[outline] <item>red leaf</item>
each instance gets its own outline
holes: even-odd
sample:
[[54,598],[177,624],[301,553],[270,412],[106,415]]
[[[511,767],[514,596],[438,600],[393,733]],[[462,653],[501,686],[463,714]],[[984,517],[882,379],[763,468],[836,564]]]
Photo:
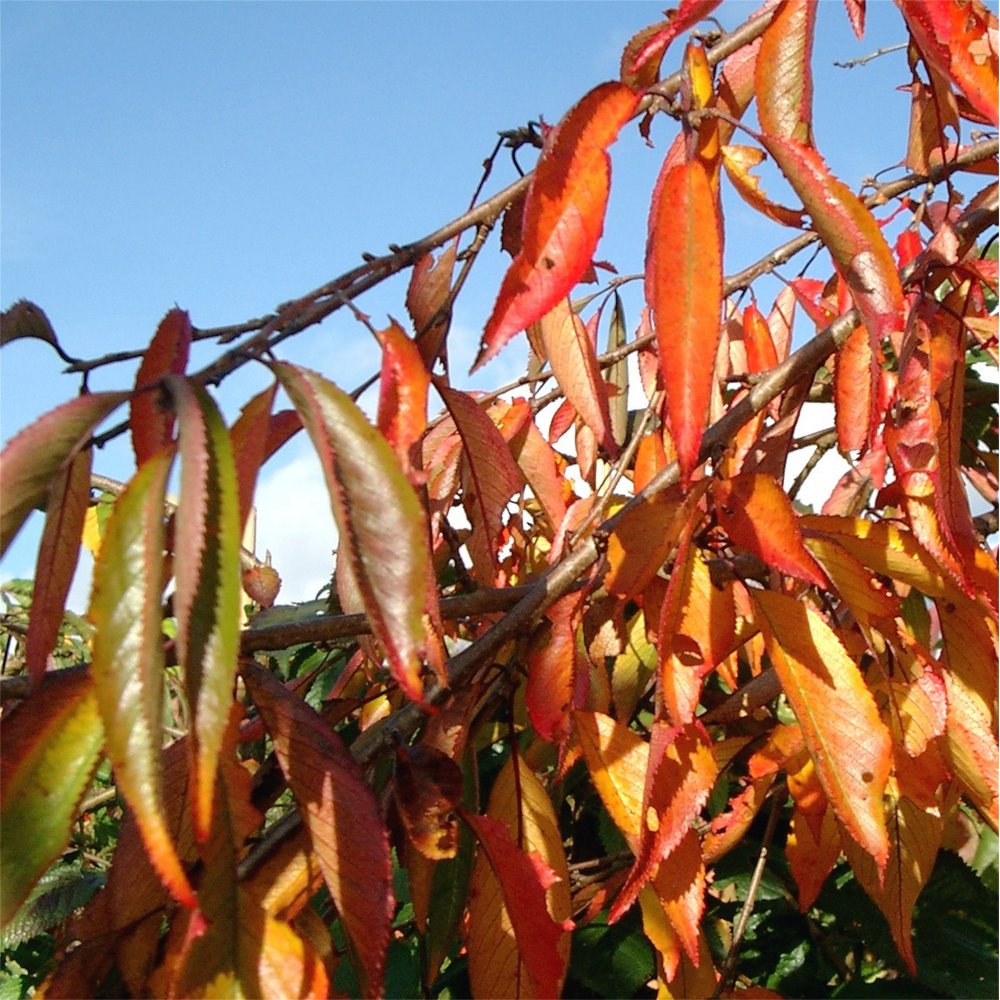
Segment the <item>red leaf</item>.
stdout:
[[165,378],[178,415],[181,468],[180,496],[175,519],[174,546],[176,587],[174,601],[177,624],[176,644],[185,675],[185,685],[192,718],[193,760],[193,812],[198,839],[205,840],[210,830],[217,767],[222,739],[230,713],[238,658],[241,580],[239,555],[241,534],[238,487],[229,433],[215,404],[205,390],[176,375]]
[[866,0],[844,0],[846,11],[853,30],[856,36],[859,40],[864,37],[866,8]]
[[652,207],[646,265],[646,296],[652,310],[662,372],[667,394],[667,413],[684,483],[689,483],[698,462],[702,434],[706,423],[716,355],[721,334],[722,270],[722,229],[717,187],[705,165],[699,160],[675,164],[659,179]]
[[826,576],[803,544],[796,515],[786,494],[772,477],[762,473],[744,473],[730,479],[714,483],[714,495],[719,523],[735,544],[756,555],[770,566],[820,587],[827,586]]
[[562,299],[544,316],[537,322],[546,354],[557,382],[586,425],[591,429],[607,454],[612,457],[617,456],[617,447],[611,429],[606,384],[601,375],[592,341],[579,315],[572,310],[568,300]]
[[871,213],[847,187],[834,177],[816,150],[796,140],[765,136],[761,139],[810,214],[814,228],[830,252],[849,286],[863,322],[874,341],[887,336],[898,338],[903,307],[902,289],[893,256],[878,224]]
[[835,419],[839,450],[844,454],[865,449],[868,444],[873,410],[872,389],[873,357],[871,340],[865,326],[858,326],[851,334],[836,355],[834,373]]
[[765,591],[753,591],[754,601],[760,609],[768,653],[799,723],[822,789],[851,836],[873,858],[880,871],[884,873],[889,851],[882,797],[891,767],[891,738],[879,715],[878,709],[860,671],[831,627],[807,604],[781,594]]
[[88,449],[80,453],[65,467],[57,473],[50,488],[44,528],[38,552],[28,631],[25,644],[25,661],[33,682],[37,684],[46,670],[48,657],[55,647],[63,618],[66,601],[77,565],[84,522],[89,500],[92,450]]
[[397,322],[391,320],[389,327],[376,333],[383,351],[377,425],[394,450],[402,468],[413,485],[418,485],[420,464],[419,444],[427,425],[427,400],[430,378],[427,368],[416,343],[408,338]]
[[623,84],[609,81],[593,89],[565,117],[549,137],[534,174],[525,207],[522,231],[522,248],[505,276],[492,314],[487,323],[474,370],[490,359],[517,333],[546,314],[560,299],[564,298],[589,268],[602,230],[610,182],[610,162],[606,150],[635,109],[639,97]]
[[705,907],[706,876],[700,840],[697,832],[692,829],[687,831],[669,857],[669,862],[661,865],[650,884],[680,940],[684,951],[697,968],[700,961],[699,949],[700,923]]
[[4,447],[0,460],[3,470],[3,489],[0,495],[0,554],[6,550],[32,509],[44,500],[59,469],[72,458],[87,441],[96,425],[116,407],[129,398],[126,392],[110,392],[80,396],[50,411],[22,430]]
[[162,702],[164,662],[161,601],[164,584],[164,497],[173,455],[163,450],[143,464],[118,499],[108,521],[96,563],[88,617],[95,628],[92,657],[92,670],[105,731],[108,756],[114,767],[117,784],[136,817],[147,852],[165,886],[178,901],[192,909],[196,901],[173,842],[163,800],[162,757]]
[[[663,26],[661,30],[648,39],[643,38],[642,45],[636,45],[636,39],[631,40],[625,50],[622,61],[622,80],[648,86],[655,78],[656,68],[670,43],[681,33],[705,18],[718,6],[720,0],[680,0],[677,8],[670,11],[670,18]],[[647,84],[647,74],[642,74],[643,67],[654,60],[653,75]],[[641,38],[645,32],[636,37]]]
[[280,765],[302,811],[312,845],[341,920],[363,966],[367,980],[367,994],[380,994],[394,908],[390,848],[379,804],[353,758],[323,718],[298,697],[285,689],[270,672],[245,659],[240,668],[248,689],[274,743]]
[[464,446],[465,467],[468,477],[463,494],[463,503],[473,529],[473,569],[486,582],[493,584],[498,568],[496,543],[503,527],[503,514],[509,499],[524,488],[524,477],[513,458],[510,449],[499,430],[481,406],[467,393],[450,389],[437,380],[435,386],[454,420]]
[[[517,941],[519,961],[523,962],[527,983],[515,975],[514,981],[505,984],[509,991],[495,994],[546,998],[560,995],[566,960],[559,954],[561,940],[573,926],[569,918],[557,923],[546,906],[546,891],[558,878],[552,868],[536,853],[525,853],[512,840],[506,823],[488,816],[476,816],[463,812],[463,817],[473,830],[501,889],[503,901]],[[491,970],[495,978],[501,976],[503,969],[495,967]],[[521,987],[516,992],[508,988],[515,985]]]
[[778,357],[770,329],[754,303],[750,303],[744,311],[742,319],[743,339],[747,355],[748,373],[753,374],[768,371],[778,363]]
[[140,464],[171,440],[174,422],[174,416],[154,387],[163,376],[171,374],[180,375],[186,370],[192,336],[190,317],[186,311],[174,308],[165,315],[144,355],[136,377],[135,387],[137,391],[132,400],[130,408],[130,426],[136,462]]
[[913,39],[925,60],[951,79],[981,115],[995,127],[998,123],[998,55],[996,45],[997,17],[978,0],[897,0]]
[[772,137],[810,143],[812,138],[812,92],[811,59],[817,4],[812,0],[783,0],[764,34],[755,69],[758,114],[762,130]]
[[577,650],[577,634],[582,608],[581,594],[571,593],[554,603],[546,612],[547,621],[533,639],[527,654],[528,678],[525,702],[532,724],[543,739],[560,744],[568,737],[570,730],[570,713],[577,705],[577,686],[581,675],[586,676],[587,667],[583,664]]
[[384,437],[368,421],[349,397],[318,373],[283,363],[272,366],[300,415],[320,459],[340,537],[340,556],[347,560],[358,585],[373,632],[385,652],[392,675],[411,699],[423,701],[422,667],[431,639],[425,633],[423,615],[431,599],[427,587],[430,558],[424,510]]

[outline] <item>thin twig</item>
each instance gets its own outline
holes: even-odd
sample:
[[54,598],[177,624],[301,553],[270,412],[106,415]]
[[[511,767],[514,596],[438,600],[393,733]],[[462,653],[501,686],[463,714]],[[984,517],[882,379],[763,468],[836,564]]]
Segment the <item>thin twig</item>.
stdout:
[[869,54],[846,61],[834,61],[833,65],[839,68],[850,69],[855,67],[864,65],[876,59],[888,54],[907,49],[909,43],[903,42],[880,48]]

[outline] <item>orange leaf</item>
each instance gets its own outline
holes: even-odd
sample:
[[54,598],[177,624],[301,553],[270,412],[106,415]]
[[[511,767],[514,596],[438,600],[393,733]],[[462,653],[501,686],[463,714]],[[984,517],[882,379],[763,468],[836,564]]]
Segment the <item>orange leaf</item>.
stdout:
[[169,407],[165,406],[156,388],[149,390],[164,376],[170,374],[181,375],[186,370],[192,336],[190,317],[186,311],[174,308],[165,315],[144,355],[137,374],[135,385],[137,391],[130,404],[130,428],[136,461],[139,465],[172,439],[174,416]]
[[772,477],[762,473],[745,473],[714,484],[714,496],[719,522],[734,543],[780,571],[821,587],[827,584],[825,575],[803,544],[797,517],[786,494]]
[[482,850],[474,866],[469,913],[469,973],[473,995],[504,997],[559,997],[567,968],[572,927],[568,869],[556,817],[547,792],[532,770],[517,756],[510,759],[496,779],[486,816],[463,815],[477,836]]
[[913,39],[924,58],[941,72],[949,76],[977,111],[995,127],[998,123],[998,55],[996,45],[997,17],[978,0],[897,0]]
[[524,211],[521,249],[504,278],[494,309],[487,323],[474,370],[492,358],[517,333],[545,315],[559,300],[565,297],[588,269],[602,231],[610,183],[610,162],[606,150],[635,109],[639,97],[621,83],[607,82],[591,90],[565,117],[549,137],[534,174]]
[[451,280],[457,249],[457,240],[442,250],[436,262],[430,252],[415,262],[406,295],[406,307],[413,322],[416,345],[428,371],[432,369],[437,358],[443,353],[444,343],[450,321],[450,314],[440,315],[440,311],[445,305],[451,290]]
[[[793,812],[786,847],[786,856],[793,876],[798,887],[799,908],[804,914],[812,906],[839,858],[842,848],[842,839],[833,810],[828,808],[824,810],[818,833],[810,821],[797,807]],[[857,852],[860,856],[869,857],[861,852]]]
[[903,307],[902,288],[893,256],[878,224],[871,213],[843,183],[836,179],[815,149],[794,140],[764,135],[762,141],[809,212],[814,228],[830,252],[849,287],[864,324],[875,342],[887,336],[898,338]]
[[364,967],[369,993],[378,993],[381,988],[394,908],[389,843],[379,804],[354,759],[320,715],[297,696],[287,691],[270,672],[245,659],[240,670],[275,746],[279,764],[299,804],[328,887],[346,931]]
[[678,6],[670,11],[669,20],[657,26],[660,30],[650,36],[648,28],[630,40],[623,54],[621,69],[623,80],[639,89],[643,89],[654,82],[659,63],[670,43],[681,33],[708,16],[718,5],[721,0],[680,0]]
[[611,429],[606,383],[602,379],[593,344],[579,315],[572,310],[567,299],[561,299],[538,322],[538,327],[553,374],[569,401],[609,455],[615,458],[618,450]]
[[434,861],[456,857],[458,842],[457,809],[463,797],[463,778],[461,770],[453,760],[440,750],[426,745],[409,746],[399,745],[396,749],[396,756],[393,786],[395,804],[400,818],[412,843],[423,856]]
[[811,59],[817,4],[812,0],[783,0],[764,34],[755,69],[758,114],[762,130],[770,136],[807,143],[812,140],[812,92]]
[[708,415],[708,407],[717,350],[721,334],[722,272],[722,228],[717,186],[704,162],[695,160],[666,166],[657,183],[651,212],[646,264],[646,296],[653,314],[661,369],[667,394],[667,413],[670,430],[675,443],[683,481],[688,484],[698,461],[702,434]]
[[889,850],[882,800],[891,765],[891,739],[857,665],[848,656],[835,632],[808,604],[774,592],[753,591],[754,600],[760,611],[768,653],[798,720],[821,785],[838,817],[858,844],[873,857],[880,872],[884,872]]
[[376,334],[383,351],[377,421],[377,426],[392,446],[407,477],[416,486],[421,485],[419,444],[426,429],[427,419],[427,401],[430,378],[425,362],[418,349],[418,344],[408,338],[397,322],[391,320],[389,326]]
[[695,966],[699,966],[699,926],[705,905],[706,878],[700,839],[696,831],[689,829],[669,856],[669,863],[662,864],[650,884],[680,940],[684,951]]
[[568,737],[570,729],[570,712],[583,700],[578,692],[581,681],[586,681],[588,670],[577,650],[577,633],[581,614],[582,596],[572,592],[554,603],[546,612],[547,620],[533,639],[527,653],[528,679],[525,702],[532,724],[543,739],[560,744]]

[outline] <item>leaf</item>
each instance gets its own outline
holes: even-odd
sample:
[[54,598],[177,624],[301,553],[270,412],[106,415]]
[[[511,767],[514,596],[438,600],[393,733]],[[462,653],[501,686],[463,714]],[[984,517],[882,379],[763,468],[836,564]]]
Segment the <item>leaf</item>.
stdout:
[[817,5],[811,0],[783,0],[765,31],[755,66],[755,79],[758,113],[761,129],[770,136],[809,144],[812,139],[812,89],[811,60]]
[[706,165],[698,159],[667,167],[657,182],[651,212],[645,276],[647,301],[652,311],[661,368],[667,395],[666,410],[684,484],[688,484],[698,463],[702,435],[706,422],[716,356],[721,333],[722,273],[722,222],[717,188]]
[[[841,854],[843,842],[833,809],[828,808],[824,811],[819,832],[815,833],[807,818],[797,807],[793,812],[785,850],[790,869],[798,887],[798,899],[800,912],[806,913],[816,900],[825,882]],[[854,850],[856,855],[870,860],[865,852]]]
[[284,687],[268,671],[245,659],[240,670],[275,746],[279,764],[299,804],[315,852],[342,923],[364,967],[368,993],[375,994],[381,990],[394,906],[389,843],[379,804],[354,759],[320,715]]
[[45,522],[38,554],[28,631],[25,643],[25,661],[33,682],[37,684],[46,670],[48,657],[56,646],[68,596],[76,568],[89,498],[92,451],[88,449],[77,454],[70,463],[56,474],[49,492]]
[[463,492],[463,503],[473,530],[473,571],[480,573],[480,578],[492,586],[498,567],[496,543],[503,527],[503,514],[511,497],[523,489],[524,477],[513,458],[510,449],[499,430],[481,406],[467,393],[450,389],[440,382],[434,383],[454,421],[462,440],[467,478]]
[[427,649],[422,615],[426,606],[429,558],[427,523],[419,501],[384,437],[373,428],[350,398],[318,373],[278,362],[271,367],[290,396],[317,451],[324,474],[340,536],[340,551],[356,578],[373,632],[385,652],[392,675],[410,699],[423,702],[422,661]]
[[559,300],[564,298],[586,272],[602,232],[610,182],[610,159],[605,151],[634,112],[639,99],[627,86],[611,81],[592,89],[563,119],[549,137],[535,170],[524,210],[521,248],[504,278],[494,309],[485,327],[482,344],[473,371],[493,357],[517,333],[545,315]]
[[443,249],[435,262],[432,254],[428,253],[419,259],[414,265],[406,295],[406,307],[413,323],[416,344],[427,371],[431,371],[436,359],[444,353],[445,340],[450,323],[450,313],[438,315],[446,304],[451,291],[451,281],[458,244],[456,240]]
[[518,756],[507,762],[494,785],[486,817],[463,814],[479,840],[481,851],[473,870],[469,917],[469,973],[473,995],[487,997],[559,997],[568,964],[571,924],[570,916],[569,873],[554,810],[544,786]]
[[751,207],[765,216],[783,225],[800,228],[804,225],[803,212],[786,207],[770,199],[761,187],[759,179],[751,173],[752,169],[765,160],[765,155],[763,151],[755,147],[739,145],[723,145],[722,150],[722,164],[730,181],[742,199]]
[[844,454],[865,449],[869,443],[873,408],[873,356],[870,336],[863,325],[854,329],[836,355],[834,378],[835,421],[839,451]]
[[[254,489],[260,468],[269,455],[269,438],[272,427],[281,415],[273,417],[271,413],[277,387],[274,383],[254,397],[242,408],[240,416],[230,428],[231,448],[235,465],[238,484],[241,528],[246,525],[253,506]],[[284,412],[286,417],[291,415],[288,410]],[[296,417],[294,423],[301,427]]]
[[0,347],[19,339],[38,339],[52,346],[64,360],[69,360],[59,345],[55,332],[45,312],[33,302],[21,299],[0,315]]
[[92,669],[109,758],[114,767],[117,785],[134,813],[149,857],[167,890],[182,904],[192,909],[196,901],[171,836],[164,805],[161,750],[164,655],[160,599],[165,585],[164,554],[165,539],[164,498],[173,455],[161,451],[141,466],[118,499],[107,525],[95,568],[88,617],[94,627]]
[[85,445],[95,426],[128,397],[128,393],[110,392],[80,396],[50,411],[22,430],[4,446],[0,459],[3,469],[3,490],[0,496],[0,554],[6,550],[32,509],[46,498],[54,475]]
[[859,40],[864,37],[865,24],[866,4],[867,0],[844,0],[845,8],[854,33]]
[[427,427],[427,401],[430,378],[425,362],[418,350],[418,344],[408,338],[398,323],[390,320],[390,325],[376,334],[383,351],[377,421],[377,425],[394,450],[401,467],[415,486],[421,485],[419,444]]
[[174,307],[165,315],[144,355],[136,376],[135,391],[130,406],[130,426],[136,462],[140,465],[172,439],[174,416],[156,388],[163,377],[170,374],[181,375],[186,371],[192,335],[190,318],[187,312]]
[[560,299],[537,323],[546,354],[557,382],[567,398],[609,456],[616,456],[618,450],[611,427],[607,388],[602,378],[593,345],[583,322],[566,299]]
[[902,288],[891,251],[876,220],[871,213],[843,183],[836,179],[815,149],[794,140],[764,135],[762,141],[809,212],[815,230],[827,247],[850,289],[862,320],[874,342],[888,336],[898,341],[903,305]]
[[[678,35],[707,17],[719,5],[719,0],[680,0],[678,6],[669,12],[669,19],[658,26],[660,30],[647,39],[648,28],[631,40],[623,53],[621,71],[623,80],[641,89],[655,81],[656,70],[668,46]],[[636,44],[641,38],[642,44]]]
[[668,863],[705,804],[717,776],[717,769],[708,734],[699,722],[680,728],[658,723],[654,724],[649,749],[649,760],[644,784],[642,818],[635,863],[609,913],[609,922],[618,921],[635,901],[643,886],[656,875],[662,864]]
[[998,123],[998,56],[996,42],[997,16],[977,0],[897,0],[912,37],[925,60],[950,78],[984,119],[995,127]]
[[809,605],[784,595],[765,591],[753,591],[754,602],[760,610],[768,654],[781,681],[783,689],[798,720],[817,775],[829,801],[852,837],[874,860],[881,873],[885,871],[889,849],[882,799],[891,766],[891,739],[857,665],[849,657],[836,634]]
[[231,709],[239,648],[240,598],[240,542],[241,532],[238,485],[229,434],[215,404],[204,389],[177,376],[167,376],[165,383],[173,399],[179,422],[179,450],[181,461],[180,495],[174,527],[176,643],[185,678],[188,703],[193,714],[192,730],[194,763],[193,810],[197,835],[202,841],[208,836],[221,741]]
[[0,823],[4,832],[0,842],[0,926],[6,927],[35,884],[68,844],[77,810],[99,760],[104,738],[92,678],[86,669],[66,669],[47,673],[37,684],[30,696],[4,713],[0,759]]
[[736,545],[756,555],[768,565],[819,587],[827,586],[826,576],[803,544],[797,517],[786,494],[772,477],[762,473],[744,473],[714,484],[714,497],[719,523]]
[[534,637],[527,651],[528,676],[525,703],[531,723],[540,736],[547,741],[562,744],[570,733],[572,711],[581,699],[578,692],[581,678],[587,678],[587,669],[577,649],[577,633],[582,612],[582,599],[579,593],[569,593],[547,608],[546,620]]
[[461,770],[451,758],[441,751],[429,745],[408,746],[401,744],[396,749],[393,788],[395,806],[412,844],[425,857],[434,861],[456,857],[458,847],[458,829],[457,810],[463,798],[463,778]]
[[705,907],[706,876],[701,847],[701,842],[697,832],[692,829],[687,831],[669,857],[669,863],[662,864],[649,884],[678,937],[685,953],[697,968],[700,961],[699,947],[700,923]]

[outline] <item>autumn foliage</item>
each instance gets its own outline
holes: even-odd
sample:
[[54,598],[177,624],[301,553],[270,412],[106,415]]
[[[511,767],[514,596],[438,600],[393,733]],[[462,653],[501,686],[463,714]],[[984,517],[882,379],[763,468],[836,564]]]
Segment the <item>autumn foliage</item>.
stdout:
[[[160,322],[131,386],[119,392],[82,393],[17,434],[3,450],[2,542],[5,549],[36,507],[45,510],[29,616],[21,633],[5,619],[23,677],[5,677],[2,756],[2,919],[11,941],[50,931],[44,996],[118,995],[305,997],[423,990],[427,996],[775,996],[826,983],[831,991],[899,977],[947,992],[913,942],[920,896],[942,866],[957,864],[975,881],[998,826],[996,410],[981,367],[997,364],[997,20],[978,0],[897,0],[912,75],[910,141],[895,177],[857,192],[859,178],[836,178],[812,134],[814,3],[771,1],[731,32],[690,36],[718,3],[683,0],[666,21],[637,32],[622,56],[621,79],[596,85],[554,127],[543,127],[536,169],[436,233],[363,265],[247,326],[210,366],[191,372],[194,336],[209,338],[180,308]],[[340,539],[330,590],[317,606],[281,607],[279,572],[241,544],[260,468],[296,434],[307,436],[321,465]],[[377,339],[377,405],[365,410],[329,374],[303,369],[285,343],[392,274],[411,269],[404,322],[358,330]],[[450,312],[492,226],[512,259],[485,318],[477,368],[524,333],[531,347],[528,376],[488,394],[470,392],[446,365]],[[617,143],[649,135],[653,119],[663,164],[650,198],[642,275],[622,276],[599,257]],[[723,272],[729,238],[721,193],[728,187],[774,227],[776,250],[733,276]],[[72,905],[59,903],[69,843],[96,816],[115,822],[113,859]],[[789,461],[805,449],[838,451],[850,468],[815,510],[797,502]],[[228,426],[209,388],[250,362],[265,367],[270,384]],[[135,475],[117,489],[93,487],[100,439],[130,433]],[[792,944],[765,944],[763,920],[780,918],[818,970],[810,987],[766,966],[791,961]],[[83,539],[97,553],[86,623],[67,615],[66,601]],[[3,339],[56,337],[37,305],[13,304],[3,317]],[[796,437],[804,404],[829,403],[832,427]],[[778,204],[763,190],[761,165],[777,168],[795,202]],[[630,327],[622,298],[626,286],[642,287],[644,306]],[[863,34],[865,0],[845,0],[854,31]],[[853,896],[862,944],[845,944]],[[777,274],[778,295],[758,292],[758,279]],[[886,928],[896,956],[871,944]],[[89,805],[96,787],[117,795]]]

